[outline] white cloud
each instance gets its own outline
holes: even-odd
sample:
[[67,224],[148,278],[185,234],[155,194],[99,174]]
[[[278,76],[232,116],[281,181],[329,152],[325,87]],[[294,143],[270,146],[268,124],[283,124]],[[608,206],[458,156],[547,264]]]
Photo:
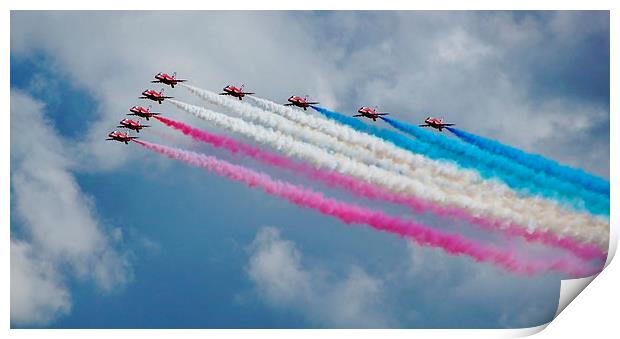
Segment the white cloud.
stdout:
[[490,47],[475,39],[461,28],[457,28],[449,33],[446,39],[439,40],[436,46],[437,51],[436,52],[442,61],[451,64],[457,63],[462,65],[467,69],[476,66],[479,61],[487,57],[493,52]]
[[[407,242],[409,257],[402,276],[397,274],[395,279],[407,281],[411,284],[410,288],[420,290],[416,301],[424,306],[425,316],[440,314],[440,319],[447,323],[440,323],[439,326],[448,326],[451,318],[465,318],[473,314],[487,314],[488,319],[483,323],[489,327],[504,327],[508,328],[537,326],[552,319],[557,303],[549,302],[559,295],[559,278],[550,275],[533,281],[530,277],[502,272],[498,274],[499,269],[491,265],[467,263],[467,259],[450,256],[435,248],[423,247]],[[535,284],[539,286],[527,288],[529,284]],[[436,299],[440,296],[441,300]]]
[[[44,106],[25,94],[17,91],[11,91],[11,159],[12,209],[15,217],[23,226],[23,236],[28,242],[12,242],[12,253],[14,246],[17,260],[11,262],[12,281],[18,282],[29,275],[37,282],[20,289],[19,284],[12,284],[11,298],[12,318],[15,323],[24,325],[48,322],[54,313],[67,313],[70,304],[68,293],[59,283],[61,275],[58,267],[67,265],[78,278],[92,280],[105,291],[124,283],[131,275],[127,259],[114,248],[113,239],[107,234],[95,216],[90,198],[82,192],[71,171],[75,160],[70,155],[71,150],[56,133],[43,113]],[[33,295],[31,287],[43,287]],[[56,298],[47,294],[59,294]],[[27,253],[37,253],[36,257]]]
[[58,316],[69,312],[71,308],[70,294],[61,281],[58,273],[48,260],[35,257],[31,246],[24,242],[11,240],[10,282],[11,286],[11,322],[17,324],[34,324],[43,325],[49,323]]
[[301,300],[305,301],[311,298],[310,274],[301,267],[301,254],[293,242],[281,239],[278,230],[274,228],[263,228],[257,235],[253,244],[254,252],[250,259],[249,264],[248,273],[268,300],[276,304],[283,305]]
[[266,302],[277,308],[298,313],[319,326],[336,327],[378,327],[395,326],[395,321],[389,318],[389,313],[385,304],[382,280],[370,276],[361,268],[352,265],[344,277],[334,278],[331,273],[315,268],[304,268],[302,255],[293,242],[281,238],[279,231],[272,227],[262,227],[251,246],[251,254],[247,271],[259,294]]

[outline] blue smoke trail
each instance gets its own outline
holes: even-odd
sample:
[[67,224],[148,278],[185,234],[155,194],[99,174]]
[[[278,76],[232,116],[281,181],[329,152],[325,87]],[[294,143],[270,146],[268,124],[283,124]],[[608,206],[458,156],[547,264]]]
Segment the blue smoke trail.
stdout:
[[[512,188],[524,194],[539,195],[556,201],[564,205],[568,205],[577,210],[586,210],[594,214],[609,216],[609,200],[600,195],[585,191],[569,183],[563,182],[510,161],[504,158],[483,151],[473,146],[454,139],[451,139],[422,130],[426,135],[414,133],[426,138],[426,142],[408,137],[393,131],[366,124],[359,120],[318,106],[310,106],[326,117],[351,127],[359,131],[374,135],[409,151],[427,156],[434,159],[452,161],[463,167],[477,170],[483,178],[498,178]],[[420,130],[417,126],[410,126],[385,117],[380,118],[402,131],[409,133],[410,127]],[[446,141],[440,139],[446,139],[454,145],[446,145]]]
[[[409,124],[385,117],[380,117],[392,126],[404,132],[414,136],[421,142],[433,145],[457,157],[456,161],[464,167],[474,167],[481,172],[490,171],[489,176],[496,176],[514,188],[526,188],[530,193],[539,194],[563,202],[571,202],[572,198],[580,197],[583,201],[583,207],[593,213],[598,214],[609,214],[609,196],[595,192],[584,190],[581,186],[550,176],[514,162],[510,159],[494,155],[466,143],[437,134]],[[520,179],[512,184],[505,179],[507,175],[516,177]],[[581,203],[574,207],[580,207]]]
[[510,159],[535,170],[542,171],[548,174],[577,184],[588,190],[609,196],[610,192],[610,184],[608,181],[585,172],[585,171],[560,164],[552,160],[536,154],[527,153],[516,148],[506,145],[494,140],[486,138],[450,127],[445,128],[462,140],[479,148]]

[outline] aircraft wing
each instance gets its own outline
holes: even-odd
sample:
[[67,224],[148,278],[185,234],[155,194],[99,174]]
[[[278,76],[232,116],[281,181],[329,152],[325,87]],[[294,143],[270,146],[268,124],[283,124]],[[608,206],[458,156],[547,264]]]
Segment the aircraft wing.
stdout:
[[160,98],[165,99],[170,99],[175,97],[167,96],[163,96]]
[[307,102],[308,105],[313,105],[320,104],[320,102]]
[[161,80],[154,80],[152,81],[150,82],[152,83],[161,83]]
[[256,93],[250,92],[243,92],[244,95],[252,95]]
[[353,117],[362,117],[365,115],[361,114],[356,114],[358,115],[353,115]]
[[377,113],[374,115],[380,116],[389,115],[389,113]]
[[219,95],[229,95],[229,93],[223,92],[224,93],[219,93]]
[[106,141],[109,140],[115,140],[112,138],[109,138],[105,139]]
[[440,124],[443,126],[451,126],[456,125],[452,123],[448,123],[450,124]]
[[420,127],[431,127],[431,126],[427,124],[422,124],[424,125],[417,125]]
[[176,82],[183,82],[187,81],[187,79],[175,79]]
[[282,105],[286,106],[292,106],[295,104],[289,103],[287,103]]

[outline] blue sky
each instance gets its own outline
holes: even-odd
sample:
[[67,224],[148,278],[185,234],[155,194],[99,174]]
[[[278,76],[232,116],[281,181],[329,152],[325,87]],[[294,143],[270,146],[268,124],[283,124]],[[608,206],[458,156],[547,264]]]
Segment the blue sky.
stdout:
[[[480,328],[535,326],[550,320],[555,312],[561,276],[549,273],[525,278],[467,259],[445,255],[440,250],[416,247],[395,236],[340,222],[197,169],[163,158],[134,146],[104,142],[105,135],[137,100],[155,72],[176,71],[197,86],[216,91],[228,83],[242,83],[265,98],[282,101],[293,93],[308,94],[330,107],[347,113],[362,105],[378,105],[404,121],[414,121],[428,112],[445,115],[467,130],[609,177],[609,17],[607,12],[424,12],[323,12],[319,13],[255,12],[76,12],[11,12],[11,210],[12,286],[25,279],[24,288],[12,293],[12,327],[93,328],[147,328],[466,327]],[[363,204],[368,203],[187,140],[154,122],[141,138],[213,154]],[[207,129],[205,124],[173,110],[171,105],[153,105],[173,118]],[[201,102],[177,87],[166,91],[194,104]],[[380,204],[372,206],[411,218],[406,210]],[[440,227],[456,227],[423,215],[418,219]],[[48,198],[34,208],[33,203],[39,195]],[[166,29],[150,25],[168,19]],[[50,230],[60,238],[49,242]],[[62,208],[60,221],[51,217]]]

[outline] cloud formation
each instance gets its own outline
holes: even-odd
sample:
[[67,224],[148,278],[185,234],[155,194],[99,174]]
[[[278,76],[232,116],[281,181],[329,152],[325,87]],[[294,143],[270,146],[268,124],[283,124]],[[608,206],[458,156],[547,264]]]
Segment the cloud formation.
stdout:
[[71,308],[70,294],[60,278],[59,274],[49,261],[35,257],[35,253],[29,243],[11,240],[10,246],[11,260],[10,264],[11,290],[11,322],[15,324],[37,324],[41,325],[49,323],[56,317],[70,312]]
[[318,268],[308,268],[303,263],[303,255],[293,242],[282,238],[278,229],[271,227],[264,227],[259,230],[250,248],[251,252],[247,270],[249,277],[255,284],[260,297],[273,306],[282,310],[298,312],[309,321],[319,326],[332,327],[378,327],[395,326],[394,322],[385,311],[384,302],[383,283],[381,279],[369,275],[359,266],[351,266],[343,277],[333,277],[333,273],[324,271]]
[[[416,316],[419,323],[433,323],[439,328],[456,327],[464,322],[470,327],[476,327],[478,320],[473,318],[472,314],[489,316],[493,319],[483,327],[512,328],[537,326],[552,320],[558,303],[549,302],[559,297],[559,282],[548,276],[535,282],[530,279],[513,275],[497,274],[494,268],[483,265],[463,265],[457,260],[450,260],[436,249],[417,246],[409,242],[407,246],[408,257],[403,258],[405,264],[398,270],[394,271],[390,283],[398,293],[410,293],[407,291],[416,291],[416,300],[410,307],[417,309],[424,305],[423,312],[419,312]],[[399,284],[406,280],[408,284]],[[443,314],[439,318],[436,314]]]
[[[104,291],[110,291],[114,286],[123,285],[131,276],[131,270],[126,257],[115,248],[113,239],[98,220],[91,200],[81,190],[71,170],[75,160],[70,154],[71,150],[57,135],[43,111],[44,106],[22,92],[11,91],[11,159],[12,209],[14,217],[22,227],[12,235],[11,252],[16,254],[11,263],[11,290],[12,321],[18,325],[45,324],[57,315],[68,312],[70,308],[69,291],[63,286],[65,267],[78,278],[92,281]],[[119,234],[118,228],[111,233]]]

